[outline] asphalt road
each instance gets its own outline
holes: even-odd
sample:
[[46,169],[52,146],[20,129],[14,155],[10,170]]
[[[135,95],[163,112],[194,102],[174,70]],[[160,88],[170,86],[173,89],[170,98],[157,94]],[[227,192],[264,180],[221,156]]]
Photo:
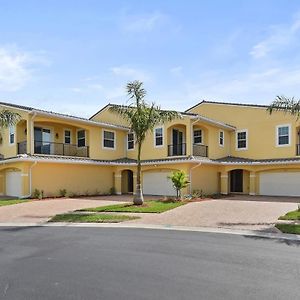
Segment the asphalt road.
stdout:
[[20,227],[10,228],[0,227],[0,299],[44,299],[73,299],[141,300],[170,299],[174,300],[205,299],[299,299],[300,289],[300,244],[296,242],[264,239],[232,235],[158,230],[60,227]]

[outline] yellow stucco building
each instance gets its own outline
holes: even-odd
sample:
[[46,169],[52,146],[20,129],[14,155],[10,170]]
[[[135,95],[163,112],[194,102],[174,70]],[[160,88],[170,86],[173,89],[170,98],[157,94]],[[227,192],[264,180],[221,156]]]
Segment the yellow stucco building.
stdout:
[[[142,180],[144,193],[155,195],[174,195],[175,192],[168,177],[173,170],[184,170],[188,175],[191,183],[184,193],[191,193],[195,190],[201,191],[205,194],[223,193],[241,193],[253,195],[277,195],[300,196],[300,124],[295,118],[282,112],[276,112],[269,116],[266,110],[267,106],[203,101],[181,114],[182,118],[157,127],[147,136],[142,151]],[[110,103],[89,119],[81,118],[8,103],[1,102],[0,108],[18,112],[22,117],[16,126],[1,130],[0,147],[0,194],[25,198],[30,197],[35,189],[43,192],[45,196],[58,196],[61,190],[66,189],[69,194],[96,194],[109,193],[112,189],[119,193],[134,193],[136,177],[136,151],[134,135],[130,133],[129,125],[109,110]]]

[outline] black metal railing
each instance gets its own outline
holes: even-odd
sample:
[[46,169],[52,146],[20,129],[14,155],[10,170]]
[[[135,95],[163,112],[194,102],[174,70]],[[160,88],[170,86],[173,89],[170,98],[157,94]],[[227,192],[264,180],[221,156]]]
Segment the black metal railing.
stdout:
[[193,147],[193,156],[197,156],[208,157],[208,146],[199,144],[194,144]]
[[181,143],[183,144],[176,144],[168,145],[168,156],[181,156],[186,155],[186,143]]
[[89,147],[87,146],[80,146],[72,144],[58,143],[54,142],[50,142],[34,141],[34,153],[36,154],[57,155],[66,156],[85,157],[89,157]]
[[18,154],[26,154],[27,152],[27,143],[28,142],[25,141],[17,143],[17,148]]
[[296,144],[296,155],[299,156],[300,154],[300,144]]

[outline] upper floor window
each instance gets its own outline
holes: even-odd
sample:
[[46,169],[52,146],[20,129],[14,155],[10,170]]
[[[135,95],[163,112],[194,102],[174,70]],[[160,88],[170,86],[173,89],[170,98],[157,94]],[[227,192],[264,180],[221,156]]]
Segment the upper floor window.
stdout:
[[203,142],[203,134],[201,129],[196,129],[198,130],[194,130],[193,133],[193,143],[196,144],[202,144]]
[[71,131],[69,130],[65,130],[64,133],[64,143],[67,144],[71,144]]
[[224,146],[224,131],[220,131],[219,134],[219,144],[220,146]]
[[236,145],[238,150],[247,150],[248,145],[248,134],[247,130],[238,130],[236,134]]
[[132,133],[128,133],[127,138],[127,149],[130,150],[134,149],[134,134]]
[[281,125],[277,126],[277,146],[283,146],[290,145],[290,125]]
[[103,133],[103,148],[114,149],[115,149],[115,132],[113,131],[108,131],[104,130]]
[[10,126],[9,129],[9,144],[14,144],[15,142],[15,126]]
[[84,147],[86,145],[86,141],[85,130],[78,130],[77,133],[77,146],[80,147]]
[[163,146],[163,128],[161,127],[157,127],[159,128],[155,128],[155,145],[156,147]]

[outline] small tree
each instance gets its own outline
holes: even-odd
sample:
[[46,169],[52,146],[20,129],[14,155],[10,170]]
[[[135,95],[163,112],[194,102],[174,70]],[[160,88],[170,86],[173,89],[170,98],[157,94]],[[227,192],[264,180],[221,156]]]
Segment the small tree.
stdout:
[[191,183],[187,180],[187,176],[185,172],[181,170],[182,171],[174,171],[170,177],[169,175],[169,179],[171,179],[173,186],[176,190],[176,195],[177,199],[180,198],[181,198],[181,190],[186,187]]
[[139,81],[134,81],[127,84],[127,93],[131,101],[130,106],[112,106],[109,110],[119,115],[128,122],[132,133],[135,135],[135,143],[137,146],[137,175],[136,192],[133,199],[134,205],[139,205],[143,204],[143,195],[141,185],[141,150],[147,134],[153,130],[156,125],[162,124],[166,123],[182,116],[177,111],[166,111],[162,110],[154,103],[149,103],[145,101],[146,91],[143,87],[143,83]]

